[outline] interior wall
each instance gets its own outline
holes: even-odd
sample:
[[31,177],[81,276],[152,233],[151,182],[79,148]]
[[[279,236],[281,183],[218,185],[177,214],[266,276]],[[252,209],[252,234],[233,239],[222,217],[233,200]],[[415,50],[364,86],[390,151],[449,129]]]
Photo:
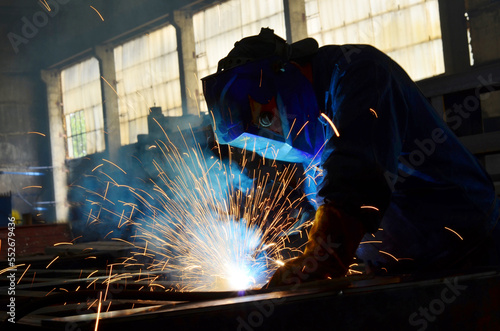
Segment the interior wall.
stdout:
[[[53,198],[51,173],[50,142],[47,111],[46,88],[40,77],[40,70],[47,69],[85,53],[92,53],[94,46],[115,38],[126,39],[152,27],[164,24],[171,19],[172,11],[193,2],[206,5],[211,1],[173,1],[151,0],[140,2],[132,0],[46,0],[51,7],[50,13],[39,2],[19,0],[7,11],[1,10],[0,18],[0,50],[0,170],[11,169],[18,171],[32,167],[44,167],[37,172],[43,172],[44,176],[11,175],[0,174],[0,192],[12,191],[14,195],[14,206],[21,214],[34,211],[35,202],[50,202]],[[500,62],[500,0],[466,0],[473,56],[476,65]],[[49,209],[40,214],[41,218],[52,219],[49,203]]]
[[[40,72],[36,65],[35,54],[27,52],[16,51],[8,38],[0,38],[0,171],[4,172],[0,177],[0,193],[12,193],[12,208],[18,212],[21,217],[25,213],[25,219],[33,218],[37,220],[49,220],[53,218],[52,201],[53,200],[50,149],[50,137],[46,112],[45,86],[40,78]],[[5,14],[0,14],[0,36],[6,36],[12,31],[11,27],[18,18]],[[1,219],[0,225],[7,220]]]
[[472,50],[474,59],[476,65],[500,60],[500,0],[466,0],[466,8],[469,18],[469,24]]

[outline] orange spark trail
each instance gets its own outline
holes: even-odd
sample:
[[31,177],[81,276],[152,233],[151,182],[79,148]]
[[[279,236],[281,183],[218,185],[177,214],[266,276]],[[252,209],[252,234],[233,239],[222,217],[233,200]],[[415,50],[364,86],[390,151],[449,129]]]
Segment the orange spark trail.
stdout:
[[47,0],[39,0],[39,1],[50,13],[51,9],[49,5],[46,1]]
[[323,113],[321,113],[321,115],[330,125],[333,129],[337,137],[339,137],[339,132],[332,120],[325,114]]
[[28,269],[30,268],[31,264],[29,265],[28,266],[20,277],[17,282],[18,285],[19,283],[24,276]]
[[110,272],[106,288],[104,299],[104,301],[106,301],[107,295],[109,289],[110,279],[111,281],[112,269],[113,265],[111,263],[110,268]]
[[54,288],[48,292],[45,296],[47,296],[52,292],[57,289],[55,288]]
[[30,287],[31,289],[36,275],[36,270],[34,273]]
[[97,331],[98,329],[99,320],[100,316],[102,303],[101,299],[102,295],[102,291],[100,291],[99,294],[99,300],[97,314],[96,318],[96,322],[94,331]]
[[102,78],[110,88],[114,91],[117,96],[118,94],[116,90],[103,76],[101,76],[101,80]]
[[71,242],[58,242],[60,243],[56,243],[52,246],[56,247],[54,246],[67,245],[73,245],[73,243]]
[[56,256],[46,267],[47,270],[53,262],[54,263],[59,257],[60,256]]
[[444,227],[445,229],[453,233],[459,237],[461,241],[462,239],[463,241],[463,237],[454,230],[450,228],[446,227]]
[[27,133],[30,134],[37,134],[45,137],[46,135],[42,133],[33,131]]
[[376,207],[374,206],[373,206],[362,206],[359,208],[364,209],[372,209],[378,211],[380,210]]
[[213,112],[211,111],[210,110],[211,117],[212,115],[213,125],[213,130],[215,133],[216,129],[216,123]]
[[24,191],[24,189],[33,188],[40,188],[41,190],[42,186],[32,185],[34,186],[27,186],[22,188]]
[[296,121],[296,117],[293,121],[292,125],[291,126],[288,134],[286,138],[287,141],[291,133],[293,128]]
[[102,21],[104,21],[103,17],[102,16],[97,9],[92,6],[89,7],[91,8],[98,14]]
[[378,114],[377,113],[374,109],[370,108],[369,108],[371,113],[377,118],[378,118]]
[[396,257],[389,253],[381,250],[379,250],[379,252],[387,255],[393,258],[394,260],[399,261]]
[[117,165],[114,163],[106,159],[101,159],[104,161],[109,163],[113,165],[120,170],[125,174],[127,174],[126,172]]
[[296,135],[294,139],[295,140],[305,127],[309,122],[310,121],[306,121],[303,125],[299,130]]

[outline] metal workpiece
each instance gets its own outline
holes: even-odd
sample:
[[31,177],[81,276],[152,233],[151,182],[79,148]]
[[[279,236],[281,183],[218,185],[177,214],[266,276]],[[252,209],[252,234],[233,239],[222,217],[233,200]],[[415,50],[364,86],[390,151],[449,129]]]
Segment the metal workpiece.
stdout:
[[[490,269],[477,269],[469,272],[376,276],[361,274],[334,279],[300,284],[293,284],[272,289],[258,289],[243,291],[183,292],[176,290],[176,283],[170,275],[162,275],[166,280],[156,281],[157,286],[149,286],[153,275],[143,271],[113,282],[103,269],[89,277],[81,276],[88,274],[90,270],[49,270],[32,269],[16,290],[16,325],[9,325],[5,319],[4,325],[21,329],[52,330],[95,330],[97,325],[98,330],[135,329],[141,328],[179,330],[322,330],[335,328],[341,330],[427,330],[472,329],[482,325],[487,329],[500,322],[497,298],[500,294],[500,270]],[[2,304],[8,300],[6,286],[1,286]],[[36,282],[31,283],[31,278],[36,271]]]

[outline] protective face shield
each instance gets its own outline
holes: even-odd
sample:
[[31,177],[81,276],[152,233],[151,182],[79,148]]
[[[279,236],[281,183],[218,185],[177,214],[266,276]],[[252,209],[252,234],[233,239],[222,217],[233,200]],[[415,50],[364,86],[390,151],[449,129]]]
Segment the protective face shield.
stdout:
[[203,89],[209,111],[213,114],[215,135],[219,143],[257,152],[261,156],[271,159],[297,163],[309,162],[319,156],[319,152],[324,143],[324,134],[323,127],[319,119],[320,114],[315,95],[312,85],[296,66],[289,62],[284,62],[280,56],[271,56],[266,58],[245,63],[203,78]]

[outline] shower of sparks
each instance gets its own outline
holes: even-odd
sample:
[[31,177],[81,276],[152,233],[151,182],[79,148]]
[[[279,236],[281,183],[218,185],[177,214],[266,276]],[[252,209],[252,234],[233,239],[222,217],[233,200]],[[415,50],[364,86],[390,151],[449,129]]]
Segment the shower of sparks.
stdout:
[[[154,282],[167,278],[177,282],[179,290],[186,291],[240,290],[261,287],[283,262],[282,252],[288,237],[293,232],[298,233],[309,223],[297,224],[302,215],[301,204],[307,200],[306,196],[297,192],[298,185],[292,185],[298,166],[292,165],[272,172],[256,169],[248,176],[243,175],[243,170],[216,157],[206,158],[199,144],[190,146],[182,136],[186,149],[182,151],[166,137],[167,142],[157,140],[156,147],[161,156],[152,160],[156,175],[149,179],[150,190],[120,184],[102,169],[101,173],[110,179],[104,186],[106,193],[98,193],[86,190],[95,197],[87,200],[93,205],[88,217],[90,224],[101,224],[100,212],[104,211],[112,215],[120,226],[133,226],[136,232],[129,241],[119,238],[112,239],[130,244],[133,249],[131,255],[122,262],[122,267],[142,265],[150,278],[149,289],[166,287]],[[109,187],[126,189],[136,202],[119,200],[112,202],[112,208],[107,209],[111,198],[107,193]],[[241,163],[246,165],[246,151],[242,151],[243,159]],[[108,283],[115,280],[110,271]],[[117,211],[115,207],[121,205],[123,210]]]

